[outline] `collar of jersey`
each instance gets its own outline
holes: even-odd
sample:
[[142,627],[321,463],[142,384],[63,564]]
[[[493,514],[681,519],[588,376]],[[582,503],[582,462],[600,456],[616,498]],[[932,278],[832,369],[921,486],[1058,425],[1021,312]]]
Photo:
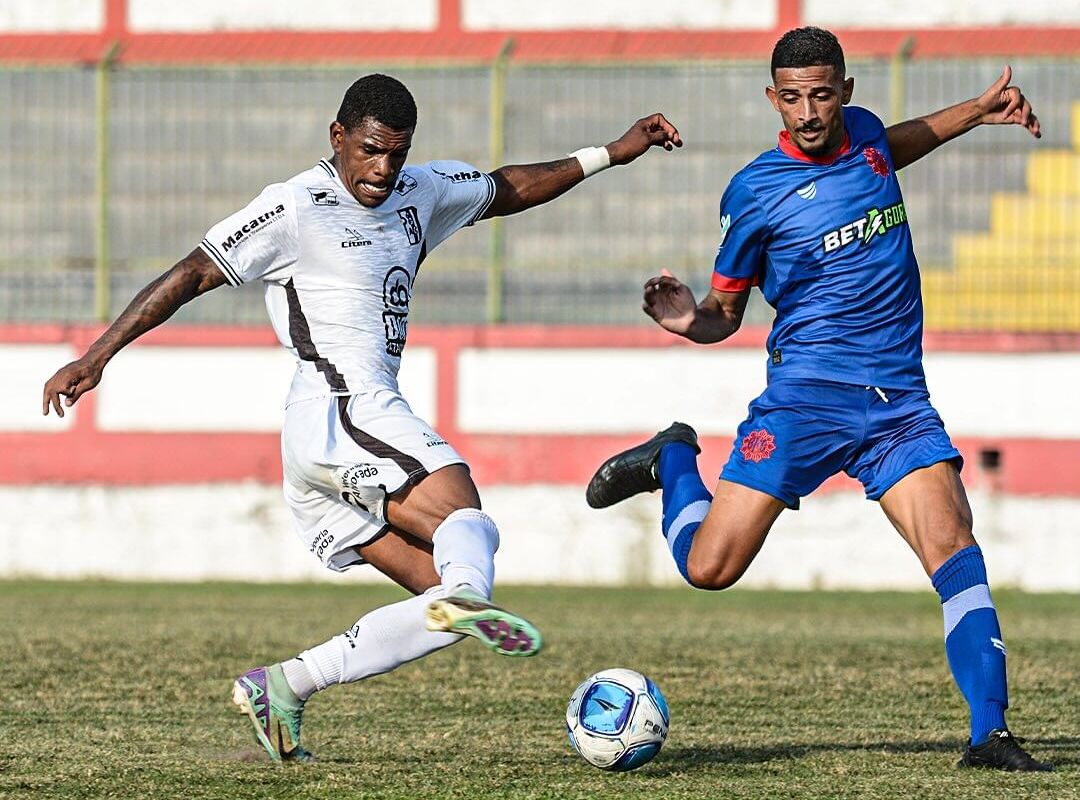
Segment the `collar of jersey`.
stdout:
[[790,133],[786,130],[780,132],[778,139],[778,147],[784,154],[801,161],[821,165],[827,165],[831,164],[851,150],[850,138],[846,131],[840,148],[833,154],[826,156],[813,156],[805,153],[792,142]]
[[[368,212],[373,212],[378,211],[381,207],[374,209],[368,208],[359,203],[349,190],[342,180],[334,165],[327,159],[324,158],[319,160],[316,166],[323,171],[328,173],[329,177],[335,181],[343,192],[345,197],[360,208]],[[388,196],[387,200],[391,199]]]

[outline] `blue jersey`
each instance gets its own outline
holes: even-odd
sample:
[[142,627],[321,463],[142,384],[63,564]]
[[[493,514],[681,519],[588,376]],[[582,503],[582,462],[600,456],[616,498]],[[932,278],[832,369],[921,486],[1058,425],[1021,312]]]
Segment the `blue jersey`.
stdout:
[[778,147],[763,154],[734,176],[721,201],[720,247],[715,261],[712,286],[721,291],[740,291],[757,284],[776,311],[776,318],[768,341],[770,382],[783,378],[805,378],[895,389],[924,388],[922,364],[922,312],[920,280],[900,188],[895,174],[883,124],[873,113],[859,107],[844,107],[845,141],[838,154],[827,159],[806,156],[783,131]]

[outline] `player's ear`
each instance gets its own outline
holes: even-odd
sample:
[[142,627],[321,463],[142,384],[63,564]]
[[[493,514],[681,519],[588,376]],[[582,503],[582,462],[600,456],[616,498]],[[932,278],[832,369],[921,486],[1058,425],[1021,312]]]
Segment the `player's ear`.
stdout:
[[852,97],[854,85],[854,77],[848,77],[844,82],[841,96],[842,98],[842,104],[845,105],[849,103]]
[[765,87],[765,94],[777,112],[780,111],[778,96],[774,87],[770,85]]
[[340,154],[343,148],[346,130],[343,125],[336,120],[331,123],[329,131],[330,133],[330,144],[335,154]]

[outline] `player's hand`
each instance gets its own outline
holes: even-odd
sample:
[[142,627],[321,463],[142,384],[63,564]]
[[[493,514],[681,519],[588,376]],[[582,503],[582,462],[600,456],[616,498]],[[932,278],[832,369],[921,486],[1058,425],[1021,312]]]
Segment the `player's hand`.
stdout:
[[660,275],[649,279],[644,285],[643,302],[642,308],[655,322],[668,331],[681,335],[686,335],[696,316],[697,304],[691,290],[668,270],[663,268]]
[[1012,77],[1011,67],[1006,64],[1000,77],[979,97],[974,101],[979,113],[979,123],[984,124],[1014,124],[1021,125],[1037,138],[1041,138],[1041,127],[1038,119],[1032,110],[1031,104],[1024,96],[1019,87],[1009,85]]
[[[47,416],[51,407],[60,418],[64,417],[64,406],[72,406],[82,395],[96,387],[102,378],[103,366],[94,361],[84,357],[65,366],[56,372],[45,384],[43,395],[43,415]],[[66,398],[62,404],[60,398],[61,394]]]
[[618,139],[608,144],[607,147],[612,165],[627,164],[639,157],[651,147],[660,146],[669,151],[676,147],[682,147],[682,140],[676,128],[661,113],[656,113],[639,120],[625,133]]

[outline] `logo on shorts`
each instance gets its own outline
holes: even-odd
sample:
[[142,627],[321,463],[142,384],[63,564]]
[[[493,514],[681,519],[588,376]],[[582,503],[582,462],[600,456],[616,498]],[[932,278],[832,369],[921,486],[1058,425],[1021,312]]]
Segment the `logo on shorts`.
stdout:
[[343,489],[354,489],[359,486],[365,485],[365,480],[377,477],[379,473],[378,469],[374,464],[353,464],[342,472],[340,478]]
[[323,529],[317,534],[310,547],[311,552],[321,559],[329,546],[334,543],[335,537],[327,529]]
[[776,448],[775,439],[770,433],[763,429],[750,431],[743,439],[741,445],[741,452],[745,460],[757,463],[769,458]]

